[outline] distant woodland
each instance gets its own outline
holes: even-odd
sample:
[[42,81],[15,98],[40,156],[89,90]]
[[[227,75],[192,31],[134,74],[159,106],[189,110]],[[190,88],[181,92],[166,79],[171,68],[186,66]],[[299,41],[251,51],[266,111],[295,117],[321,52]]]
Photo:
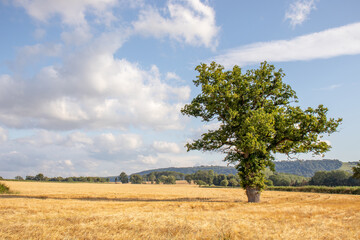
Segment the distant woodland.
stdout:
[[[186,180],[189,184],[194,183],[199,185],[216,186],[221,186],[240,187],[240,180],[237,171],[234,167],[217,166],[196,166],[198,167],[175,168],[176,167],[149,170],[129,175],[123,172],[118,176],[106,177],[48,177],[41,173],[34,176],[26,176],[25,179],[20,176],[16,176],[14,180],[37,181],[64,182],[94,182],[100,183],[107,182],[124,183],[141,184],[145,183],[158,184],[175,184],[177,180]],[[273,172],[268,169],[266,171],[266,186],[305,186],[309,185],[316,186],[360,186],[360,179],[353,178],[352,168],[358,162],[351,162],[345,163],[338,160],[307,160],[285,161],[275,161],[275,167],[276,171]]]

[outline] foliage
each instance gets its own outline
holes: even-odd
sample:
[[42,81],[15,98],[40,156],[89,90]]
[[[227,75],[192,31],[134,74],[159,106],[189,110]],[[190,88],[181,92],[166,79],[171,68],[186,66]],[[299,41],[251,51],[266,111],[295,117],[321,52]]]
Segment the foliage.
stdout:
[[215,174],[215,176],[213,182],[214,185],[221,185],[221,183],[223,180],[227,180],[227,176],[224,174]]
[[316,172],[314,176],[310,179],[309,183],[310,185],[325,186],[360,186],[360,180],[354,179],[351,175],[351,174],[345,171],[339,170],[335,170],[333,171],[320,171]]
[[125,172],[121,172],[121,174],[119,176],[119,180],[124,184],[129,182],[129,180],[128,176]]
[[2,194],[11,193],[10,188],[4,184],[2,183],[0,183],[0,194]]
[[201,180],[195,180],[194,182],[198,185],[202,186],[207,185],[207,183]]
[[192,180],[193,179],[196,180],[200,180],[204,182],[209,185],[212,185],[213,183],[214,177],[215,179],[215,174],[213,170],[207,170],[209,171],[204,170],[200,170],[193,174]]
[[353,167],[353,178],[360,179],[360,160],[358,164],[356,165],[358,166]]
[[244,75],[238,66],[233,67],[232,71],[224,71],[224,67],[213,62],[209,65],[203,64],[199,65],[195,68],[199,73],[194,83],[197,87],[201,86],[201,93],[193,99],[191,103],[184,106],[181,112],[186,115],[201,118],[203,122],[219,121],[220,127],[216,130],[211,130],[202,134],[201,138],[186,144],[187,150],[218,151],[226,154],[224,161],[235,164],[241,179],[241,183],[244,188],[254,188],[260,190],[265,187],[265,177],[264,170],[268,167],[274,170],[273,162],[275,153],[295,154],[312,152],[316,154],[322,154],[330,149],[330,145],[320,139],[322,134],[335,132],[342,119],[328,119],[326,116],[328,109],[321,105],[314,109],[309,107],[305,110],[291,104],[297,100],[295,92],[286,84],[282,80],[284,74],[281,69],[275,72],[275,66],[265,63],[261,63],[260,68],[255,70],[248,70]]
[[276,161],[275,164],[275,169],[277,172],[294,174],[296,175],[308,177],[312,177],[316,171],[327,171],[336,170],[342,167],[343,163],[338,160],[334,160],[324,159],[322,160],[309,160],[303,161],[305,160],[289,161]]
[[50,178],[45,176],[41,173],[40,173],[35,176],[26,176],[25,180],[32,181],[41,181],[60,182],[98,182],[96,183],[105,182],[109,182],[109,178],[97,177],[82,177],[84,176],[76,177],[69,177],[65,178],[58,176],[60,177],[56,177]]
[[176,182],[176,178],[174,176],[170,175],[171,176],[166,176],[162,175],[160,178],[160,181],[165,184],[175,184]]
[[130,182],[133,184],[142,184],[143,182],[143,177],[141,175],[137,174],[134,174],[130,176]]
[[237,170],[233,167],[219,166],[198,166],[194,167],[173,167],[156,169],[148,170],[136,173],[137,174],[143,175],[147,175],[151,173],[152,172],[173,172],[187,174],[193,174],[198,171],[201,170],[205,171],[212,170],[217,173],[220,174],[226,174],[224,175],[233,174],[237,174]]
[[[151,181],[150,178],[154,180],[153,181],[157,178],[160,178],[162,176],[174,176],[176,180],[183,180],[185,175],[186,174],[178,172],[172,171],[152,171],[154,172],[150,172],[147,174],[143,175],[144,179]],[[139,175],[141,175],[140,173]]]
[[3,177],[0,176],[0,180],[3,180]]
[[17,176],[16,175],[15,180],[19,180],[20,181],[24,180],[23,177],[19,176]]
[[[350,162],[342,162],[338,160],[334,159],[335,160],[327,159],[321,160],[302,160],[280,161],[274,161],[275,167],[276,172],[281,173],[287,173],[307,177],[313,176],[316,171],[346,170],[352,173],[352,167],[356,165],[356,163]],[[197,167],[175,168],[173,167],[169,168],[165,168],[148,170],[136,173],[142,175],[148,175],[152,172],[174,172],[186,174],[192,174],[200,170],[206,170],[204,171],[212,170],[218,174],[222,174],[226,175],[231,174],[237,174],[238,171],[234,167],[216,166],[195,166]],[[269,169],[266,173],[272,173]],[[347,169],[343,169],[344,166]]]
[[273,182],[271,181],[273,180],[267,179],[266,179],[265,183],[267,187],[272,186],[274,186]]
[[185,179],[190,185],[192,181],[192,175],[190,174],[186,174],[185,177]]
[[220,182],[220,186],[226,186],[224,187],[228,186],[229,183],[228,180],[225,179]]
[[148,179],[151,183],[152,185],[156,179],[156,177],[154,173],[150,173],[148,177]]
[[239,186],[240,186],[240,183],[234,178],[232,178],[228,180],[228,186],[234,187]]
[[353,194],[360,195],[360,187],[353,187],[339,186],[335,187],[319,186],[302,186],[298,187],[286,186],[276,186],[274,187],[267,187],[267,190],[274,191],[279,191],[300,192],[304,192],[323,193],[344,194]]
[[277,186],[294,186],[307,185],[309,180],[309,178],[306,178],[302,176],[292,175],[294,174],[280,173],[276,173],[270,176],[269,176],[267,180],[270,181],[268,185],[267,183],[267,186],[272,186],[270,185]]

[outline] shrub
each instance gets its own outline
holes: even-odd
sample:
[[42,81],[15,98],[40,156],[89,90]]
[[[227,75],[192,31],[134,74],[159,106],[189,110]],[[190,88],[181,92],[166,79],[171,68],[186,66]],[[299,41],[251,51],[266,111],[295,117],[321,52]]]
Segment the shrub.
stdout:
[[225,179],[221,181],[220,184],[222,186],[226,186],[224,187],[228,186],[229,183],[228,180]]
[[166,184],[176,184],[176,180],[175,176],[168,176],[167,178],[166,176],[163,183]]
[[143,180],[143,177],[141,175],[137,174],[134,174],[130,176],[130,182],[133,184],[142,184]]
[[2,183],[0,183],[0,194],[5,193],[11,193],[10,188],[4,184]]
[[268,186],[274,186],[273,181],[269,179],[267,179],[265,183],[267,187]]
[[230,183],[228,185],[232,187],[235,187],[240,185],[238,181],[234,178],[231,178],[231,180],[230,178],[228,182]]
[[207,183],[201,180],[195,180],[195,183],[201,186],[203,185],[207,185]]

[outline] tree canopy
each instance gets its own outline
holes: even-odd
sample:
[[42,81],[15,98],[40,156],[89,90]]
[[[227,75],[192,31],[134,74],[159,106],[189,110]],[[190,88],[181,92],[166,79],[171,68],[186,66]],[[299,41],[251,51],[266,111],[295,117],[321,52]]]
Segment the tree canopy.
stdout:
[[186,115],[200,118],[205,122],[216,121],[220,123],[219,128],[202,134],[201,138],[186,144],[187,150],[218,151],[226,154],[224,161],[235,164],[240,176],[242,186],[249,191],[254,192],[259,199],[259,191],[265,187],[264,169],[269,166],[273,171],[274,167],[273,161],[275,153],[293,154],[313,152],[315,154],[321,154],[329,150],[331,146],[321,140],[322,134],[330,134],[336,131],[342,119],[327,118],[328,109],[321,104],[316,108],[309,107],[304,110],[295,105],[297,98],[295,91],[281,80],[285,75],[281,69],[276,71],[274,66],[265,62],[261,63],[258,69],[249,70],[244,73],[240,67],[234,66],[232,70],[225,71],[223,66],[213,62],[209,65],[201,64],[195,68],[199,74],[193,82],[197,87],[201,87],[201,93],[194,98],[190,104],[185,105],[181,112]]
[[360,160],[359,163],[354,167],[353,168],[353,178],[355,178],[360,179]]

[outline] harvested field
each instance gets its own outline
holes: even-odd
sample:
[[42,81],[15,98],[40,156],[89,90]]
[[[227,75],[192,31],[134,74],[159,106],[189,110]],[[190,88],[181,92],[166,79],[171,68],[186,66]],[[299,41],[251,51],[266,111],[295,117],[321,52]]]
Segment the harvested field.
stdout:
[[69,183],[6,182],[10,189],[19,193],[14,195],[4,194],[0,196],[0,239],[360,239],[360,195],[337,195],[313,193],[284,192],[266,191],[262,194],[262,202],[258,204],[250,204],[246,202],[246,196],[243,190],[227,188],[200,188],[194,185],[181,184],[177,185],[152,185]]

